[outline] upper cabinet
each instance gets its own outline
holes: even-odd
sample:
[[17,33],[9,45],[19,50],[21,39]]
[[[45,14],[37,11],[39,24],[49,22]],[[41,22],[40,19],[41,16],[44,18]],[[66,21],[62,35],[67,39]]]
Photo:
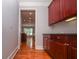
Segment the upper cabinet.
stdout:
[[49,6],[48,8],[49,16],[49,25],[51,25],[61,21],[65,20],[74,16],[76,16],[77,12],[77,9],[76,4],[77,4],[76,0],[53,0]]

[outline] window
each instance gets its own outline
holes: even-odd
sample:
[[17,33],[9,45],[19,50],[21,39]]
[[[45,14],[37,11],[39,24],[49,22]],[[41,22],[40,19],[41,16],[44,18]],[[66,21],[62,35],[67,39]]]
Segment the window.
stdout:
[[24,33],[26,33],[28,35],[33,35],[33,28],[24,28]]

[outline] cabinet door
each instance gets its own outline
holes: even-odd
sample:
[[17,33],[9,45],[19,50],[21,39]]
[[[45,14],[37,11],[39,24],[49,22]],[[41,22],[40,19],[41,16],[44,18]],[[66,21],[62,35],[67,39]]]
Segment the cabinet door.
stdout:
[[61,19],[65,19],[64,20],[68,17],[70,16],[70,8],[71,10],[70,5],[70,0],[60,0],[60,5],[61,15]]
[[52,10],[53,2],[51,2],[51,4],[49,6],[48,11],[49,21],[49,25],[53,24],[52,23]]
[[46,48],[46,40],[44,36],[43,37],[43,45],[44,51]]
[[55,46],[56,50],[54,51],[56,51],[55,56],[56,59],[67,59],[67,46],[63,44],[59,43],[56,43]]
[[67,56],[68,54],[68,59],[77,59],[77,49],[73,47],[69,46],[68,49],[68,53]]
[[49,43],[50,41],[50,47],[49,52],[53,59],[57,59],[56,56],[57,50],[56,52],[57,48],[56,50],[56,45],[54,41],[51,39],[50,39]]
[[48,48],[48,39],[49,38],[45,37],[43,39],[43,44],[44,50],[47,50]]
[[56,22],[60,21],[60,10],[59,3],[60,5],[60,0],[55,0],[53,1],[52,12],[52,23],[58,23]]
[[67,46],[66,46],[63,44],[62,44],[55,42],[51,42],[51,50],[50,50],[54,58],[55,59],[67,59]]
[[77,0],[70,0],[71,4],[70,2],[70,6],[71,10],[70,9],[71,16],[76,16],[77,12]]
[[49,9],[49,25],[56,23],[60,20],[60,14],[59,10],[60,12],[59,3],[60,5],[60,0],[52,0],[54,1],[50,4]]
[[61,12],[60,17],[61,20],[65,20],[73,16],[76,16],[76,12],[77,14],[76,9],[77,11],[76,6],[76,0],[60,0],[60,14]]

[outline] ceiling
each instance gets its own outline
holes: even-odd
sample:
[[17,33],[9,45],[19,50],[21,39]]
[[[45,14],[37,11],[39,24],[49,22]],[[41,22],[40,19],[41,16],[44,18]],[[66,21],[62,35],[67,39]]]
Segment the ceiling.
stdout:
[[21,10],[21,20],[22,24],[35,24],[35,10]]
[[51,0],[20,0],[20,2],[49,2]]
[[52,3],[50,2],[54,0],[21,0],[19,1],[19,5],[20,7],[27,6],[49,6],[49,4]]

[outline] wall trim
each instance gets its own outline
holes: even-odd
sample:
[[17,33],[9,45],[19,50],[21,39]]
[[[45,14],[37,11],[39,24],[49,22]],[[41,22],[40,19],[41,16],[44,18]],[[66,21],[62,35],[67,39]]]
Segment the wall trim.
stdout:
[[19,49],[18,50],[18,45],[14,50],[8,57],[7,59],[13,59],[16,54],[17,53]]
[[19,7],[19,16],[18,15],[19,19],[18,28],[19,33],[18,31],[18,49],[20,49],[21,41],[21,34],[20,36],[21,32],[21,14],[20,16],[21,12],[20,11],[21,11]]
[[18,42],[18,47],[20,50],[21,40],[21,35],[20,37],[21,29],[21,17],[20,19],[21,15],[21,12],[20,11],[23,10],[35,10],[36,11],[35,14],[36,14],[35,19],[36,20],[35,23],[35,50],[36,48],[36,42],[37,36],[36,38],[37,34],[36,30],[38,29],[36,29],[37,25],[37,8],[19,8],[19,34],[18,33],[19,37]]
[[39,50],[43,50],[45,49],[41,46],[38,46],[34,49]]
[[49,6],[52,0],[51,0],[47,2],[20,2],[19,4],[20,8],[22,6]]

